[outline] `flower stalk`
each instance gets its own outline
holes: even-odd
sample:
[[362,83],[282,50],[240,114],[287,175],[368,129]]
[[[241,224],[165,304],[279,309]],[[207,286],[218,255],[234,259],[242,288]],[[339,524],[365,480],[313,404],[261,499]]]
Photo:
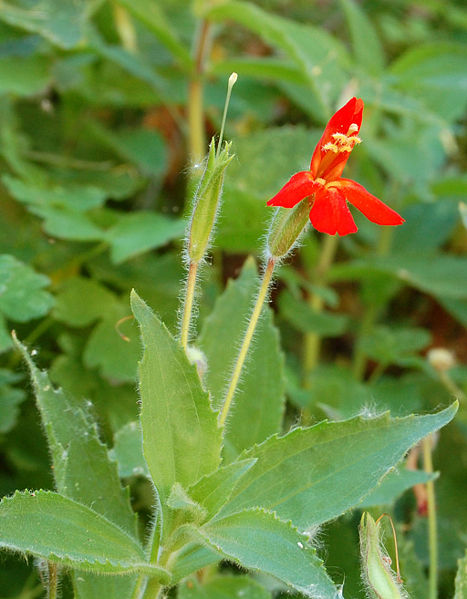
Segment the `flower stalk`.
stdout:
[[[428,599],[437,599],[438,591],[438,549],[436,504],[434,486],[434,481],[431,480],[426,483],[426,491],[428,526],[429,567],[429,586]],[[422,440],[424,471],[432,475],[433,471],[432,453],[433,443],[432,434]]]

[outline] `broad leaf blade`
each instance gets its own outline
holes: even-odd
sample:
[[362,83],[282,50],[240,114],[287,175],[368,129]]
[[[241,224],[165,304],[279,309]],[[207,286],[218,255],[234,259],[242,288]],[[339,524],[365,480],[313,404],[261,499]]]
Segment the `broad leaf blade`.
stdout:
[[[280,430],[284,407],[284,368],[277,329],[273,326],[271,310],[267,309],[264,313],[256,333],[254,343],[249,355],[228,421],[224,436],[226,456],[233,458],[242,450],[262,441]],[[208,370],[206,374],[206,384],[213,397],[214,406],[220,407],[224,398],[225,388],[242,339],[246,320],[251,309],[251,303],[258,286],[258,278],[253,260],[247,260],[241,275],[236,281],[230,281],[226,290],[218,299],[210,316],[205,320],[199,343],[208,360]]]
[[235,597],[244,597],[248,599],[271,599],[271,593],[250,577],[237,575],[229,575],[227,576],[219,576],[202,584],[193,578],[181,584],[178,589],[178,599],[231,599]]
[[275,511],[280,518],[293,521],[301,530],[317,525],[336,517],[357,504],[374,488],[385,474],[400,461],[406,451],[423,437],[448,423],[454,415],[458,406],[454,405],[436,414],[391,419],[387,413],[373,419],[356,418],[341,422],[323,422],[308,429],[297,429],[282,437],[274,437],[242,454],[243,458],[257,458],[257,462],[240,481],[229,502],[220,514],[232,514],[248,508],[259,506]]
[[53,387],[46,372],[41,372],[35,365],[24,346],[17,341],[18,347],[29,368],[38,407],[47,436],[53,463],[57,491],[90,507],[113,522],[135,538],[137,537],[136,524],[136,517],[132,510],[127,490],[122,489],[118,475],[116,463],[110,461],[107,448],[99,439],[96,425],[84,402],[78,402],[61,390]]
[[334,585],[326,573],[321,561],[308,543],[306,535],[301,534],[290,523],[280,520],[272,513],[259,509],[253,509],[244,511],[222,519],[207,523],[199,531],[206,543],[222,552],[226,557],[235,559],[243,566],[271,574],[308,597],[334,597],[336,592]]
[[212,410],[208,394],[202,390],[195,366],[190,365],[182,348],[136,293],[132,292],[132,309],[141,329],[144,354],[139,366],[139,383],[142,402],[141,419],[143,435],[143,450],[151,476],[163,503],[168,497],[174,483],[178,482],[185,488],[216,469],[220,461],[221,430],[218,426],[216,413]]
[[228,500],[238,482],[249,469],[253,466],[256,461],[255,459],[248,459],[234,462],[220,468],[211,474],[200,479],[196,484],[189,488],[188,493],[191,498],[196,502],[202,505],[207,511],[208,518],[212,518],[222,507]]
[[56,493],[45,491],[38,491],[31,494],[27,492],[18,492],[12,497],[3,499],[0,503],[0,546],[10,549],[32,554],[50,561],[71,566],[76,569],[113,574],[141,570],[149,572],[151,568],[145,561],[144,551],[136,540],[96,512],[85,506]]

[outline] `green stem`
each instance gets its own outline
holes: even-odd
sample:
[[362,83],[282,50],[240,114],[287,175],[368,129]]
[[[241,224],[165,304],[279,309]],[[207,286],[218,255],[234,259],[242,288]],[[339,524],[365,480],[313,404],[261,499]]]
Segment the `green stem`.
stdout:
[[154,578],[149,579],[149,580],[144,593],[142,599],[157,599],[162,587],[161,583],[157,581],[158,580]]
[[[321,286],[325,285],[328,271],[334,259],[338,245],[338,235],[332,236],[328,235],[324,238],[321,251],[312,281],[316,286]],[[304,344],[304,355],[303,362],[305,378],[309,372],[315,368],[318,362],[319,358],[321,343],[321,336],[317,333],[313,332],[305,333]],[[315,292],[309,296],[308,303],[311,309],[315,312],[321,312],[324,304],[322,296]]]
[[133,592],[131,596],[131,599],[139,599],[141,595],[142,590],[147,579],[147,575],[139,575],[134,588]]
[[[437,530],[437,524],[436,507],[434,487],[434,480],[426,482],[427,496],[428,532],[429,554],[429,592],[428,599],[437,599],[438,573],[438,553]],[[432,452],[432,438],[430,434],[429,436],[423,439],[422,443],[423,447],[424,469],[428,473],[433,473]]]
[[238,383],[245,360],[265,301],[268,294],[269,286],[271,282],[276,262],[275,258],[269,258],[266,267],[256,301],[248,325],[234,368],[219,419],[220,426],[224,424],[227,418]]
[[183,311],[181,329],[181,340],[182,347],[186,350],[188,343],[190,323],[194,300],[198,263],[194,262],[191,262],[189,268],[186,290],[185,299],[183,306]]
[[57,599],[58,583],[58,565],[53,563],[49,562],[47,564],[48,570],[47,593],[47,599]]
[[210,25],[208,21],[202,20],[200,24],[194,54],[194,71],[189,84],[188,120],[189,132],[189,151],[191,158],[195,164],[200,163],[205,154],[206,146],[204,124],[203,95],[203,86],[202,77],[204,66],[205,55],[207,50],[209,38]]

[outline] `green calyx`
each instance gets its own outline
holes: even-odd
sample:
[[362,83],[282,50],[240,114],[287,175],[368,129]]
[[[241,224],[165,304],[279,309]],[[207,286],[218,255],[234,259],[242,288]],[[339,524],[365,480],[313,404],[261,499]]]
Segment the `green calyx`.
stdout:
[[303,200],[294,209],[278,208],[272,220],[267,239],[267,256],[277,259],[285,258],[295,245],[305,228],[308,222],[310,209],[307,201]]
[[362,577],[364,581],[368,595],[373,599],[408,599],[407,595],[400,584],[398,583],[390,566],[390,558],[383,552],[380,537],[380,524],[376,523],[369,513],[364,512],[359,526],[361,556],[362,560]]
[[224,173],[226,168],[235,155],[229,155],[231,144],[226,143],[220,152],[216,153],[215,143],[213,138],[210,145],[205,169],[195,195],[192,215],[187,246],[187,251],[190,261],[197,263],[202,260],[209,246],[210,239],[215,222],[221,198]]

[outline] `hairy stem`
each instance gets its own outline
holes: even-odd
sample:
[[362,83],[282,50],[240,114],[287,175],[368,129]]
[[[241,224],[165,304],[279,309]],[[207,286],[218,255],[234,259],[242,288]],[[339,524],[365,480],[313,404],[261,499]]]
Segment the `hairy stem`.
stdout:
[[198,263],[190,262],[190,263],[186,288],[185,300],[183,305],[183,309],[180,340],[183,348],[186,349],[188,344],[189,332],[192,311],[193,307],[195,290],[198,265]]
[[54,563],[48,562],[47,565],[48,570],[47,591],[47,599],[57,599],[58,593],[58,566]]
[[227,418],[238,383],[248,351],[266,299],[276,263],[275,258],[269,258],[264,273],[255,304],[249,321],[248,326],[239,351],[226,395],[221,413],[219,417],[219,422],[222,426]]
[[[438,573],[438,552],[437,529],[437,522],[436,507],[434,485],[434,480],[426,482],[427,496],[428,532],[429,554],[429,590],[428,599],[437,599]],[[430,435],[423,439],[422,443],[423,449],[424,470],[428,473],[433,473],[432,452],[432,436]]]

